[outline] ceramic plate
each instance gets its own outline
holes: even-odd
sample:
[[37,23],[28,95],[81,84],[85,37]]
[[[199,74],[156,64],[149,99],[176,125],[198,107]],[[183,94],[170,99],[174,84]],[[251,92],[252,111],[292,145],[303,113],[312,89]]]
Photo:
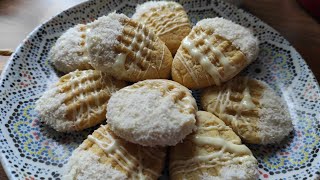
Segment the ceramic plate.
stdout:
[[[84,3],[63,12],[36,28],[24,41],[18,48],[5,68],[0,81],[0,142],[1,162],[10,179],[60,179],[62,170],[72,152],[94,128],[90,129],[85,132],[68,134],[58,133],[40,123],[37,115],[34,110],[35,102],[53,81],[57,80],[57,75],[54,69],[47,61],[48,52],[59,36],[69,28],[79,23],[86,23],[114,11],[121,12],[130,17],[134,12],[136,4],[143,2],[134,0],[128,1],[97,0]],[[294,126],[294,130],[286,140],[278,145],[259,146],[255,145],[249,145],[259,163],[260,179],[318,179],[320,172],[320,142],[319,138],[320,132],[320,97],[319,86],[314,76],[305,62],[292,46],[277,32],[259,19],[248,13],[231,5],[215,0],[211,1],[205,0],[180,1],[188,12],[189,17],[193,24],[204,18],[219,16],[229,19],[239,24],[253,29],[254,33],[261,41],[259,58],[242,73],[267,82],[286,102],[289,107]]]

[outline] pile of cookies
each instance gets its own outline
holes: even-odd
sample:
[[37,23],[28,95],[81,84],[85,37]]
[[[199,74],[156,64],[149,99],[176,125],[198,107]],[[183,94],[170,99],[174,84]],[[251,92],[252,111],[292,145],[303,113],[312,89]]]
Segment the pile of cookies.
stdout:
[[[65,73],[36,103],[36,109],[40,116],[40,120],[60,132],[80,131],[107,121],[107,125],[102,125],[90,135],[74,152],[65,168],[64,179],[159,179],[165,166],[166,157],[169,157],[168,168],[171,179],[257,179],[257,161],[248,147],[242,144],[241,140],[247,143],[262,144],[278,143],[290,133],[292,125],[287,108],[281,100],[267,84],[261,81],[247,77],[234,77],[242,70],[258,57],[259,43],[250,30],[223,18],[213,18],[201,20],[193,28],[184,9],[179,3],[160,1],[158,2],[148,2],[137,6],[135,14],[130,18],[123,14],[111,13],[87,24],[79,24],[65,32],[57,41],[51,50],[48,57],[56,69]],[[196,102],[189,89],[201,89],[201,108],[206,111],[199,111]]]

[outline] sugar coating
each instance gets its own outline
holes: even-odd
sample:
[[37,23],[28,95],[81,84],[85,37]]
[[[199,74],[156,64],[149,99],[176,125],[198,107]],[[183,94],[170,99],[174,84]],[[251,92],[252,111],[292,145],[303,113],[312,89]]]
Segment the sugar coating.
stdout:
[[111,164],[103,164],[99,162],[100,157],[92,152],[83,150],[81,148],[77,148],[73,153],[68,162],[65,166],[63,175],[62,179],[65,180],[75,180],[73,179],[82,180],[87,180],[112,179],[119,180],[128,179],[128,177],[123,173],[113,168],[112,168]]
[[89,54],[91,58],[89,63],[97,70],[107,70],[111,68],[115,61],[116,54],[114,51],[114,47],[120,43],[116,38],[121,35],[124,27],[120,22],[124,19],[128,19],[127,15],[122,14],[118,14],[114,12],[107,15],[108,16],[103,16],[99,18],[93,22],[88,24],[89,31],[87,35],[87,41]]
[[[167,6],[171,8],[173,9],[171,10],[175,10],[175,8],[180,7],[182,6],[178,3],[171,1],[148,1],[150,2],[146,2],[140,5],[137,5],[135,14],[133,14],[132,19],[139,19],[141,16],[143,14],[150,11],[150,9],[154,8],[158,8],[162,6]],[[168,6],[169,5],[171,6]]]
[[[243,180],[254,179],[258,179],[257,163],[254,161],[243,160],[241,165],[235,164],[224,166],[220,169],[219,176],[212,176],[208,174],[207,173],[200,176],[199,179],[204,180]],[[237,157],[240,158],[242,157]]]
[[87,51],[86,46],[81,46],[80,44],[85,40],[80,36],[84,33],[80,30],[86,26],[82,24],[80,24],[73,27],[68,30],[57,40],[55,44],[51,49],[49,53],[49,61],[53,63],[53,64],[58,70],[63,72],[66,73],[73,71],[77,69],[89,69],[90,67],[89,62],[89,58],[85,51]]
[[44,122],[58,131],[65,131],[70,130],[74,126],[74,122],[66,120],[65,115],[66,115],[67,107],[64,103],[64,102],[66,98],[66,94],[64,93],[60,93],[58,88],[54,86],[48,90],[36,101],[35,110],[39,113],[41,122]]
[[275,93],[265,82],[259,81],[264,85],[266,89],[263,93],[260,103],[261,108],[259,112],[259,116],[260,118],[258,122],[259,132],[261,139],[262,144],[267,144],[280,142],[282,140],[293,130],[293,125],[287,108],[285,104],[281,98],[275,94]]
[[230,41],[243,52],[250,62],[254,61],[257,57],[259,52],[259,42],[258,40],[253,34],[250,30],[229,20],[223,19],[225,18],[215,17],[217,18],[212,18],[204,19],[200,21],[195,25],[197,26],[201,26],[201,27],[213,29],[215,33],[229,40]]
[[[130,142],[146,146],[153,146],[160,145],[158,146],[175,145],[181,141],[186,135],[190,134],[195,127],[195,114],[190,113],[188,114],[180,112],[181,108],[170,95],[164,97],[162,93],[159,89],[151,89],[145,86],[132,90],[129,85],[128,87],[124,88],[113,94],[108,103],[107,110],[107,121],[114,133]],[[195,100],[190,95],[191,99],[189,106],[196,106]]]

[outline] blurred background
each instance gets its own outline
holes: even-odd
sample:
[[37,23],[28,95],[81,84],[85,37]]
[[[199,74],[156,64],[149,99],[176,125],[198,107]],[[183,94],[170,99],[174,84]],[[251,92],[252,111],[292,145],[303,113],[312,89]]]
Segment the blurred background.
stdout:
[[[320,62],[319,58],[320,46],[320,26],[319,22],[320,14],[320,0],[234,0],[224,0],[226,1],[235,3],[245,10],[256,16],[271,26],[282,34],[297,50],[307,62],[314,73],[318,81],[320,81]],[[63,10],[80,3],[86,0],[0,0],[0,49],[8,49],[15,50],[16,48],[29,33],[37,26]],[[0,56],[0,74],[9,58],[9,57]],[[0,164],[0,180],[6,180],[7,178]]]

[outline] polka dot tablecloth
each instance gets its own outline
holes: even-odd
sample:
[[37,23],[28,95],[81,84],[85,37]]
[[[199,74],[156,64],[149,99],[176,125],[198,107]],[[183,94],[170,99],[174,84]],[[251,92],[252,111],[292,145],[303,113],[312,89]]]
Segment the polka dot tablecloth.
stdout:
[[[34,109],[35,102],[53,81],[57,81],[58,75],[47,59],[48,52],[59,36],[69,28],[77,24],[90,22],[98,17],[115,11],[124,13],[130,17],[134,12],[136,4],[143,1],[132,1],[93,0],[79,5],[63,12],[40,26],[32,32],[20,46],[13,56],[3,73],[0,82],[0,150],[2,163],[9,177],[13,179],[60,179],[63,167],[72,151],[96,128],[92,128],[80,133],[58,133],[39,122],[38,116]],[[319,137],[320,133],[320,97],[319,86],[306,63],[291,45],[273,29],[252,15],[229,4],[216,0],[211,1],[203,0],[180,1],[187,11],[190,19],[193,24],[204,18],[220,16],[231,20],[251,29],[261,41],[259,58],[240,74],[250,76],[265,81],[287,102],[294,125],[294,131],[281,144],[264,146],[248,145],[259,162],[260,179],[318,179],[320,172],[320,141]],[[193,94],[199,100],[197,91]]]

